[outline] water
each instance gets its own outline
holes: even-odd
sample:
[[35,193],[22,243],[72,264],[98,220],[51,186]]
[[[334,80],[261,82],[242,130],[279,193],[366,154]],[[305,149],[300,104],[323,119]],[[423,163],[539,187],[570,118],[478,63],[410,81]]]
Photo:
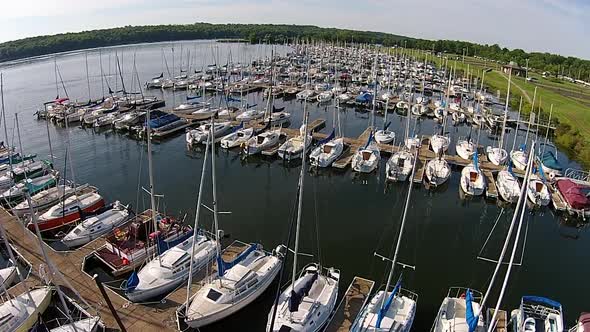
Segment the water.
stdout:
[[[359,176],[349,171],[330,170],[308,175],[306,182],[301,241],[302,252],[318,255],[317,238],[320,244],[322,264],[341,269],[341,295],[355,275],[375,279],[378,288],[385,280],[387,265],[372,253],[389,254],[396,238],[408,184],[385,185],[384,159],[377,175]],[[462,200],[459,195],[459,174],[456,169],[448,184],[434,193],[417,186],[413,193],[400,254],[400,262],[417,266],[415,271],[403,270],[403,286],[419,294],[414,331],[424,331],[430,328],[439,306],[449,286],[466,286],[484,291],[495,265],[476,258],[502,208],[481,198]],[[220,218],[220,225],[231,239],[261,243],[269,250],[286,241],[288,227],[293,215],[299,166],[286,167],[280,160],[257,157],[242,161],[237,152],[217,149],[219,210],[233,212]],[[568,326],[573,323],[581,311],[589,309],[580,291],[590,270],[584,262],[590,246],[587,240],[587,230],[565,227],[550,209],[528,215],[526,248],[521,266],[514,267],[502,308],[509,310],[517,307],[521,296],[530,294],[547,296],[563,303]],[[148,186],[146,144],[109,131],[97,132],[76,127],[67,129],[49,125],[56,166],[63,171],[66,142],[70,139],[76,181],[92,183],[110,201],[119,200],[140,210],[149,207],[149,199],[139,188]],[[36,120],[32,113],[56,95],[53,59],[49,58],[3,67],[9,142],[16,142],[13,113],[18,113],[24,152],[49,157],[46,122]],[[181,134],[154,145],[155,191],[164,196],[159,209],[178,216],[188,213],[187,220],[193,219],[203,155],[203,151],[187,149]],[[160,43],[93,50],[88,53],[91,98],[102,97],[103,86],[100,76],[99,53],[102,57],[103,72],[110,74],[109,83],[115,91],[115,50],[121,59],[127,90],[138,91],[132,82],[133,55],[142,83],[166,70],[161,55],[164,49],[168,66],[172,70],[172,46],[175,50],[175,74],[179,73],[181,43]],[[225,63],[230,52],[234,61],[249,61],[259,56],[270,56],[271,47],[262,45],[222,44],[201,41],[183,43],[183,68],[187,68],[186,50],[191,49],[191,68],[200,68],[214,62],[212,54],[218,54],[218,63]],[[241,312],[202,331],[226,331],[243,329],[246,322],[254,330],[263,330],[274,293],[268,290],[261,298]],[[69,96],[80,101],[88,99],[84,52],[58,56],[57,62]],[[348,136],[358,136],[369,123],[369,114],[349,108],[339,112],[343,133]],[[497,259],[512,214],[512,208],[507,208],[481,256]],[[275,105],[293,113],[292,128],[301,125],[302,103],[278,99]],[[332,127],[332,109],[309,103],[311,118],[327,118],[327,131]],[[168,108],[184,100],[186,93],[151,91],[147,93],[166,98]],[[441,127],[430,120],[421,120],[416,126],[417,134],[431,134]],[[453,139],[450,152],[454,154],[454,142],[460,136],[468,136],[469,126],[447,127]],[[392,128],[401,137],[405,123],[400,116],[391,114]],[[483,129],[479,135],[481,145],[497,144],[495,138]],[[211,203],[211,185],[207,178],[204,202]],[[249,103],[264,104],[259,93],[248,96]],[[204,213],[202,225],[210,229],[212,218],[208,213]],[[514,129],[506,137],[508,151],[512,145]],[[560,162],[575,167],[563,154],[559,153]],[[494,304],[498,294],[493,294],[489,305]],[[518,249],[516,261],[520,261],[522,247]],[[378,116],[375,123],[380,126],[384,120]],[[280,47],[275,51],[283,53],[288,49]],[[302,265],[310,260],[303,257]]]

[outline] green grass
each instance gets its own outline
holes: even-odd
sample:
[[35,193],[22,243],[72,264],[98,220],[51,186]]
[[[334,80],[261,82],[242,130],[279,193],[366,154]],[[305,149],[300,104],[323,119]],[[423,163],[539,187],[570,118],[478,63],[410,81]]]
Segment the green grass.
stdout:
[[[542,117],[547,118],[550,107],[553,105],[553,119],[557,119],[559,124],[555,139],[556,143],[573,159],[579,162],[585,167],[590,167],[590,105],[590,89],[573,83],[544,78],[540,75],[534,73],[531,75],[538,78],[537,85],[528,81],[521,77],[512,77],[511,92],[511,106],[517,105],[521,95],[526,102],[526,94],[532,101],[536,85],[537,93],[535,100],[535,109],[541,106],[544,113]],[[483,69],[492,68],[491,72],[486,73],[484,84],[488,87],[488,91],[495,95],[499,89],[501,98],[506,98],[508,82],[508,76],[500,72],[501,65],[491,62],[485,62],[479,59],[465,57],[465,64],[460,55],[458,61],[448,60],[448,66],[455,66],[459,76],[466,72],[469,64],[469,71],[473,77],[481,78]],[[439,68],[444,66],[444,60],[430,55],[428,59],[436,64]],[[564,93],[575,93],[575,97],[559,93],[554,90],[538,85],[541,84],[565,90]],[[413,52],[414,56],[424,60],[425,53]],[[528,112],[531,107],[530,103],[524,102],[523,111]]]

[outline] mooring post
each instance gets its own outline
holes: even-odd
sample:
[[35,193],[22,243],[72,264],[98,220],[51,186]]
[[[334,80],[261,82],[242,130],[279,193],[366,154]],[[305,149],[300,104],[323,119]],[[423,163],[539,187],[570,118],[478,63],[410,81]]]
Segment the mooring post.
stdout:
[[93,281],[94,280],[96,284],[107,304],[118,325],[122,332],[127,332],[127,331],[124,326],[113,305],[101,282],[97,279],[98,275],[94,273],[93,277]]

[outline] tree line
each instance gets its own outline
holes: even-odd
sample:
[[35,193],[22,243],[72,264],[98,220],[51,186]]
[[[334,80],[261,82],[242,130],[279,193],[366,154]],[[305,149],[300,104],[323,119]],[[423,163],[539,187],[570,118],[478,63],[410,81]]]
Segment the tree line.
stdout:
[[442,40],[434,41],[407,37],[388,33],[329,28],[306,25],[262,24],[222,24],[197,23],[184,25],[166,25],[132,26],[34,37],[11,41],[0,44],[0,62],[82,49],[138,43],[200,39],[243,39],[253,43],[263,42],[272,43],[282,43],[295,40],[322,41],[345,43],[380,44],[384,46],[398,46],[470,56],[478,56],[504,63],[515,61],[524,66],[528,58],[529,67],[540,71],[548,71],[553,75],[562,74],[577,79],[590,80],[590,61],[577,58],[538,52],[527,53],[521,49],[511,49],[503,48],[498,45],[485,45],[462,41]]

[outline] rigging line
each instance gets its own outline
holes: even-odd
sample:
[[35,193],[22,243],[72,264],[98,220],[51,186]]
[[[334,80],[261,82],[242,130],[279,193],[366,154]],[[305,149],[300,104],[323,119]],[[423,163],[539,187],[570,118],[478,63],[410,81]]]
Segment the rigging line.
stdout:
[[[318,261],[320,268],[319,270],[321,271],[321,267],[323,266],[322,262],[322,258],[321,245],[320,238],[319,217],[318,211],[317,196],[317,182],[318,178],[316,177],[315,177],[313,185],[314,195],[314,207],[316,235],[316,243],[317,247]],[[305,148],[304,146],[303,153],[306,153]]]
[[490,239],[492,234],[496,227],[501,217],[505,210],[502,208],[490,232],[478,254],[478,257],[481,256],[481,255],[485,248],[487,244]]

